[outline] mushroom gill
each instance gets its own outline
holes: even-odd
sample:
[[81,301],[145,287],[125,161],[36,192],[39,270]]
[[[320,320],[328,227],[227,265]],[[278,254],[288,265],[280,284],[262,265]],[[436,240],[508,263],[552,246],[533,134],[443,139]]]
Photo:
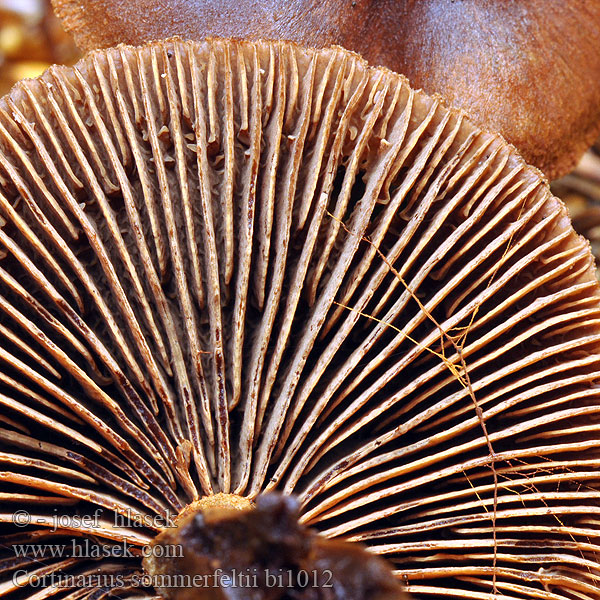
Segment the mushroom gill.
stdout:
[[[297,496],[302,522],[326,537],[362,542],[394,564],[397,576],[415,598],[600,598],[600,390],[600,293],[588,244],[573,232],[564,207],[538,176],[499,136],[482,131],[437,99],[411,89],[404,78],[339,48],[314,51],[286,43],[213,41],[171,41],[92,52],[73,68],[52,67],[39,79],[21,82],[0,103],[0,415],[3,578],[0,595],[36,598],[151,597],[157,591],[140,585],[144,550],[177,514],[182,519],[213,495],[231,505],[272,490]],[[86,588],[66,576],[112,576]],[[90,548],[107,547],[107,555],[91,556]]]

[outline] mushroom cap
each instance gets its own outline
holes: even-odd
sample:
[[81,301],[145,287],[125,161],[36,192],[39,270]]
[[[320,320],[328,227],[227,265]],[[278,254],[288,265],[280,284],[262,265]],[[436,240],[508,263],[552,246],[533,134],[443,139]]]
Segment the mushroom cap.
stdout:
[[[120,577],[120,596],[140,596],[141,550],[177,515],[210,494],[231,493],[251,499],[271,489],[298,496],[302,521],[327,537],[360,541],[390,560],[413,597],[493,598],[501,592],[513,597],[599,598],[600,476],[600,292],[588,243],[573,231],[563,204],[500,136],[484,131],[434,97],[412,90],[403,77],[339,48],[309,50],[289,43],[175,40],[92,52],[73,68],[53,67],[38,79],[20,82],[0,104],[0,455],[5,507],[1,541],[5,568],[0,589],[29,595],[67,575]],[[10,547],[29,542],[71,545],[127,543],[131,556],[18,557]],[[103,578],[91,588],[100,598],[110,586]],[[43,593],[50,596],[64,589],[50,586]],[[39,576],[28,587],[26,574]]]
[[452,105],[466,110],[478,125],[500,132],[527,160],[553,179],[568,173],[600,133],[600,2],[529,0],[458,2],[454,0],[327,0],[271,0],[263,3],[252,0],[136,0],[52,0],[58,15],[82,49],[106,48],[121,43],[135,44],[176,35],[197,40],[211,35],[249,39],[285,39],[316,47],[338,44],[361,54],[369,63],[383,65],[407,76],[413,86],[432,94],[441,93]]

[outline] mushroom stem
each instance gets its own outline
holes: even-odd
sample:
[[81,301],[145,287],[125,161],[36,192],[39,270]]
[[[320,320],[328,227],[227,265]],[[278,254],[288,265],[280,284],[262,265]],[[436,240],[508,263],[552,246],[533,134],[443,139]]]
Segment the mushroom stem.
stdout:
[[245,597],[261,600],[284,600],[290,598],[301,600],[401,599],[403,595],[392,571],[384,560],[369,553],[360,544],[328,540],[299,523],[299,504],[294,497],[273,493],[259,496],[255,507],[246,499],[228,494],[219,494],[204,503],[198,502],[195,510],[189,510],[171,528],[167,528],[153,540],[143,564],[152,580],[152,584],[166,600],[232,600]]
[[215,509],[218,510],[243,510],[252,508],[254,505],[253,501],[248,498],[234,494],[224,493],[216,493],[218,494],[204,496],[198,500],[186,505],[175,519],[176,523],[186,518],[191,514]]

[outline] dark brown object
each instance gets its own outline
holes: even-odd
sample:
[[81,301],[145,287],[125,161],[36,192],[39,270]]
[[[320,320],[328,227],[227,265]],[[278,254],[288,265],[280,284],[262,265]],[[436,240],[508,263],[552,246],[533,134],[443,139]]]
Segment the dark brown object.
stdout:
[[[400,600],[405,597],[389,566],[382,559],[367,552],[361,545],[325,539],[299,522],[300,506],[296,499],[275,493],[258,496],[256,507],[242,510],[222,506],[199,510],[179,521],[176,527],[167,528],[152,541],[152,548],[159,546],[158,551],[144,560],[144,566],[156,581],[173,582],[179,574],[185,576],[191,583],[190,587],[170,586],[158,589],[164,598],[171,600],[231,600],[241,598],[257,600]],[[161,558],[164,554],[175,554],[168,548],[181,548],[182,552],[175,557]]]
[[568,172],[600,133],[600,6],[599,0],[502,0],[457,1],[453,0],[263,0],[53,0],[57,12],[82,49],[112,46],[122,42],[135,44],[176,35],[192,39],[216,36],[247,38],[285,39],[316,47],[338,44],[360,53],[372,64],[384,65],[408,77],[412,86],[430,93],[441,93],[453,106],[466,110],[479,125],[499,132],[520,151],[526,161],[540,168],[551,180]]
[[[40,590],[15,572],[60,575],[119,575],[120,586],[102,581],[89,587],[91,600],[111,593],[123,598],[155,593],[139,585],[143,550],[170,521],[226,494],[243,507],[267,490],[298,496],[302,522],[327,538],[361,542],[393,564],[400,581],[414,598],[448,597],[487,600],[501,596],[600,599],[600,293],[588,244],[573,231],[563,204],[500,136],[481,130],[437,99],[411,89],[404,78],[341,49],[308,50],[283,42],[173,41],[93,52],[74,68],[54,67],[37,80],[20,82],[0,104],[0,452],[4,529],[1,533],[2,592],[27,598]],[[131,554],[101,558],[15,557],[13,543],[57,543],[75,536],[90,543],[128,543]],[[18,508],[31,512],[29,529],[12,521]],[[54,531],[54,510],[66,518]],[[99,510],[97,523],[81,521]]]

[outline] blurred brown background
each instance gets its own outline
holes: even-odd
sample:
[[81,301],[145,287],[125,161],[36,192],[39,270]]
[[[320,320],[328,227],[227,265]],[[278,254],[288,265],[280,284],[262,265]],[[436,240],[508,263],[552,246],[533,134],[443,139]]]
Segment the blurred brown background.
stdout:
[[[552,183],[551,186],[553,193],[564,200],[568,207],[575,229],[589,239],[598,266],[600,266],[600,138],[595,144],[584,156],[574,171],[570,174]],[[600,277],[600,271],[597,267],[597,271]]]
[[54,63],[71,64],[77,60],[79,53],[70,38],[64,31],[51,10],[49,0],[0,0],[0,95],[7,93],[13,84],[20,79],[39,75],[49,66]]

